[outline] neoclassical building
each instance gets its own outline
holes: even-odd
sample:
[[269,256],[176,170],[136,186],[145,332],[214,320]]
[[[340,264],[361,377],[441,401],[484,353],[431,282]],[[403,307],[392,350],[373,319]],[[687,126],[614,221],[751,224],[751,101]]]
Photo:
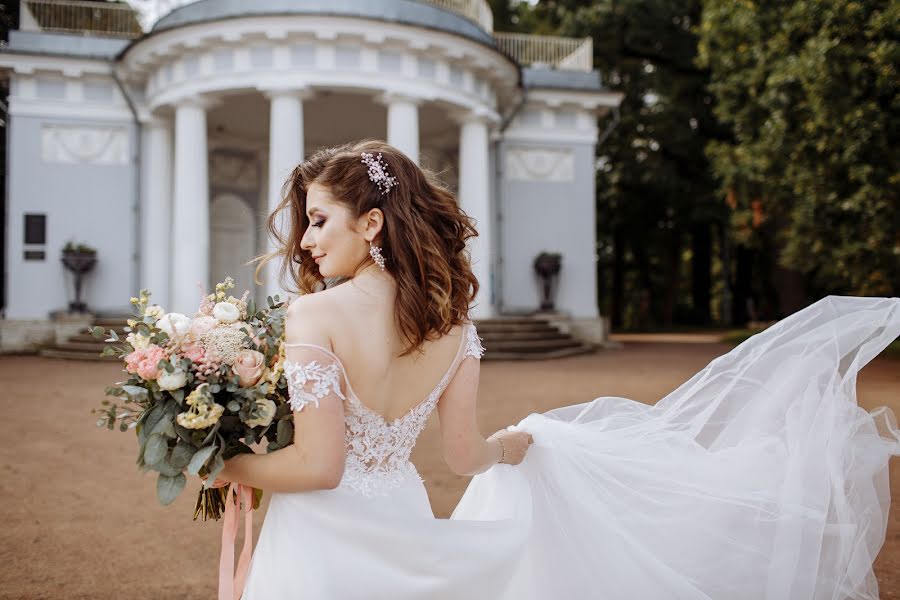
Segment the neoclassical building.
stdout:
[[[270,272],[263,287],[252,285],[252,268],[243,263],[266,249],[265,219],[281,198],[282,185],[291,169],[317,148],[367,137],[384,139],[443,177],[453,188],[463,209],[476,220],[480,235],[471,245],[474,268],[482,287],[472,314],[476,318],[526,313],[539,307],[541,288],[531,263],[542,250],[563,255],[555,304],[562,313],[588,330],[600,321],[596,302],[594,176],[598,117],[617,106],[622,96],[605,88],[593,67],[591,41],[493,33],[490,9],[483,0],[416,1],[412,0],[202,0],[171,9],[146,32],[134,34],[132,10],[122,5],[34,0],[22,2],[21,26],[0,51],[0,72],[9,80],[4,317],[8,321],[46,321],[72,299],[71,278],[60,262],[60,249],[69,240],[96,247],[98,262],[85,281],[84,299],[97,314],[129,312],[129,298],[145,286],[166,309],[192,314],[204,289],[230,275],[260,301],[279,290]],[[90,17],[71,16],[80,5]]]

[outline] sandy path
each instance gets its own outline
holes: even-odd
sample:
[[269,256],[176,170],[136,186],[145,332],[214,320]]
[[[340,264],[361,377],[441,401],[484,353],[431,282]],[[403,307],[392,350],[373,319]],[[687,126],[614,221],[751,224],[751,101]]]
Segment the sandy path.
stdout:
[[[5,499],[2,510],[6,529],[0,551],[0,599],[214,599],[221,524],[192,522],[197,479],[190,480],[186,491],[171,507],[161,507],[155,499],[155,476],[140,474],[135,467],[136,444],[132,434],[99,430],[90,411],[102,399],[103,387],[119,378],[120,366],[10,356],[0,357],[0,382],[7,408],[0,425],[0,491]],[[484,362],[482,370],[480,396],[482,432],[486,435],[531,414],[605,395],[622,396],[653,403],[730,347],[707,339],[630,337],[622,349],[545,362]],[[412,457],[426,482],[435,515],[447,518],[463,492],[469,479],[453,475],[442,462],[436,421],[433,416]],[[875,564],[883,600],[900,600],[900,459],[891,462],[892,507],[886,542]],[[859,400],[866,407],[889,403],[900,415],[900,361],[876,359],[859,374]],[[260,514],[255,520],[255,536],[263,521]]]

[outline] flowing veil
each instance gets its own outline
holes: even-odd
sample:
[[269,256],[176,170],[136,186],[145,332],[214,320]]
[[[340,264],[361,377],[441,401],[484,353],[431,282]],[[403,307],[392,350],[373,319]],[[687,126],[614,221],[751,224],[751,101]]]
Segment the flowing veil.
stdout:
[[856,405],[856,373],[900,335],[900,299],[828,296],[776,323],[715,360],[653,406],[611,395],[527,417],[515,427],[530,432],[536,440],[520,466],[500,465],[474,477],[450,519],[525,521],[529,531],[524,554],[512,577],[513,587],[504,598],[594,597],[617,598],[812,599],[879,598],[871,564],[884,541],[890,498],[887,461],[900,453],[900,436],[893,413],[884,407],[869,412]]

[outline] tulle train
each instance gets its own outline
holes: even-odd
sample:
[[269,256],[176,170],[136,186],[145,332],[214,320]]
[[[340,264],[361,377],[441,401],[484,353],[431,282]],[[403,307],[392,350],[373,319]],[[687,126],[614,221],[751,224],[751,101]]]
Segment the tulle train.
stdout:
[[871,566],[884,541],[889,503],[888,460],[900,451],[900,437],[893,414],[886,407],[868,413],[856,404],[856,373],[900,334],[900,299],[828,296],[770,327],[721,356],[653,406],[618,397],[599,397],[592,401],[526,417],[516,428],[530,432],[536,440],[522,465],[499,465],[473,479],[451,520],[514,519],[529,529],[518,565],[502,598],[517,599],[579,598],[777,600],[878,599],[878,588]]

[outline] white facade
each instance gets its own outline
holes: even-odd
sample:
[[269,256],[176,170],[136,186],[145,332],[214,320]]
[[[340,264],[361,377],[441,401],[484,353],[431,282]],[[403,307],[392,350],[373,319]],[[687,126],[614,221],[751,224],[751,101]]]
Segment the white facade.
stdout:
[[[438,171],[457,191],[460,204],[476,220],[480,235],[470,243],[474,269],[482,288],[471,313],[476,319],[537,308],[541,292],[530,263],[542,249],[564,254],[556,306],[573,319],[597,319],[595,262],[594,155],[597,115],[617,105],[622,96],[601,88],[598,73],[524,67],[498,50],[486,26],[428,2],[344,2],[339,9],[322,2],[270,0],[252,3],[206,0],[174,10],[139,40],[123,41],[41,32],[11,32],[9,51],[0,53],[0,67],[11,81],[8,173],[5,319],[45,319],[72,299],[58,253],[70,238],[98,247],[98,266],[86,279],[85,300],[99,313],[128,313],[128,299],[144,286],[168,309],[192,314],[201,292],[230,274],[260,301],[282,291],[269,270],[261,287],[252,284],[252,267],[242,264],[271,246],[264,225],[292,168],[319,147],[367,137],[385,139],[428,168]],[[27,213],[47,214],[46,260],[24,260],[23,219]],[[411,5],[417,10],[400,14],[394,8]]]

